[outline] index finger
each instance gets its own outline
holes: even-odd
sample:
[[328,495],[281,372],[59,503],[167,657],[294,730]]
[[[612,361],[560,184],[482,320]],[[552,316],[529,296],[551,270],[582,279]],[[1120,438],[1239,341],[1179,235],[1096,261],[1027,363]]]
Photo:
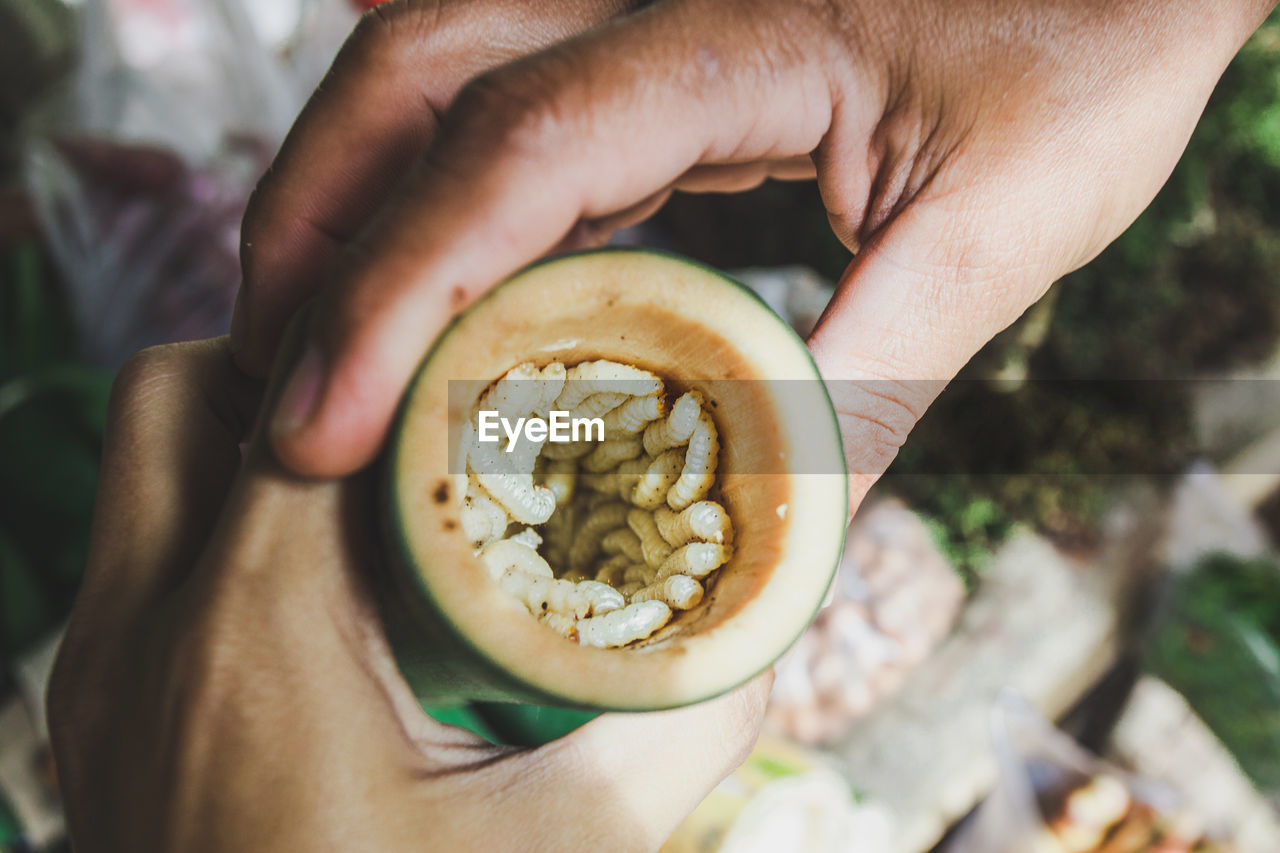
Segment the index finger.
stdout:
[[[295,470],[314,475],[336,475],[362,466],[376,453],[402,389],[428,345],[449,318],[493,284],[557,245],[579,221],[604,217],[663,191],[694,165],[779,159],[813,151],[830,126],[831,85],[821,64],[808,61],[795,44],[796,33],[777,27],[769,4],[752,5],[713,32],[703,25],[714,18],[702,2],[664,3],[481,77],[464,91],[446,117],[440,135],[393,203],[380,214],[320,297],[306,349],[274,414],[273,444],[280,457]],[[790,28],[825,26],[816,18]]]

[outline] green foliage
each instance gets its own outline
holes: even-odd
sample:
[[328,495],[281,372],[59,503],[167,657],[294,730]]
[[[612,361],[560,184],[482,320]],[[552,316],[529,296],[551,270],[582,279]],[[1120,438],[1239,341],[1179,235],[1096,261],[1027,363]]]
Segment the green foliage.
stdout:
[[1166,610],[1155,626],[1148,649],[1148,666],[1187,698],[1190,704],[1236,758],[1245,772],[1267,793],[1280,795],[1280,565],[1271,560],[1249,560],[1221,554],[1206,558],[1185,577],[1178,578],[1169,594]]
[[[918,508],[934,516],[952,539],[980,548],[999,543],[990,536],[971,537],[966,531],[956,495],[965,495],[1070,543],[1087,543],[1114,480],[1101,474],[1146,475],[1175,472],[1194,449],[1187,388],[1176,383],[1114,381],[1184,378],[1261,359],[1274,352],[1280,333],[1280,118],[1280,12],[1276,12],[1241,51],[1215,91],[1181,162],[1150,208],[1096,260],[1058,283],[1047,332],[1028,336],[1028,325],[1039,321],[1033,311],[987,346],[961,375],[973,379],[1000,375],[1011,365],[1020,366],[1033,381],[1015,393],[976,395],[971,383],[956,382],[940,398],[910,438],[893,470],[899,474],[957,472],[942,487],[914,477],[896,477],[892,483]],[[962,565],[969,570],[978,564],[962,549]],[[1034,380],[1087,380],[1081,383]]]
[[0,484],[0,619],[0,651],[15,651],[38,638],[65,616],[77,588],[86,556],[110,377],[78,365],[70,319],[50,280],[43,271],[38,248],[25,243],[0,260]]

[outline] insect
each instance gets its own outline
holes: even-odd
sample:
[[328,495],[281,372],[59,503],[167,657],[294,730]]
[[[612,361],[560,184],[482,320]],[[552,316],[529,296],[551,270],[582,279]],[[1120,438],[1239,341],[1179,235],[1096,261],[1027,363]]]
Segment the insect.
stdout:
[[653,509],[669,501],[669,492],[678,480],[685,466],[684,451],[678,448],[665,451],[651,463],[634,487],[630,501],[640,508]]
[[629,602],[661,601],[673,609],[684,610],[694,607],[703,599],[703,588],[699,581],[685,575],[676,574],[668,577],[664,580],[655,582],[636,591],[629,597]]
[[670,555],[674,548],[660,532],[654,514],[639,508],[634,508],[627,513],[627,525],[637,537],[640,543],[642,556],[646,564],[656,568]]
[[670,414],[665,420],[655,421],[646,427],[643,440],[646,453],[656,457],[665,450],[687,443],[697,423],[698,418],[702,411],[702,395],[696,391],[690,391],[679,397],[673,406]]
[[[515,366],[479,396],[469,423],[464,423],[458,456],[467,473],[455,475],[463,531],[489,576],[544,626],[583,645],[614,649],[651,636],[671,620],[673,612],[697,607],[705,598],[704,579],[732,559],[733,524],[726,508],[706,497],[716,482],[720,438],[701,391],[684,392],[668,407],[661,380],[648,371],[603,359],[569,366],[555,361],[539,369],[533,361]],[[561,417],[561,410],[604,423],[603,440],[545,440],[531,430],[504,426],[505,439],[476,433],[482,407],[511,419]]]
[[661,580],[676,574],[682,574],[698,578],[705,576],[727,562],[732,555],[732,549],[728,546],[709,543],[694,542],[675,550],[658,568],[656,580]]
[[732,525],[727,512],[721,505],[712,501],[703,500],[694,503],[677,513],[665,506],[658,507],[652,516],[662,538],[674,548],[695,540],[726,544],[732,540]]
[[686,451],[682,470],[676,483],[667,493],[666,500],[672,509],[681,510],[705,496],[715,481],[719,445],[717,431],[711,416],[703,410],[699,415]]
[[577,624],[579,644],[600,647],[613,647],[622,646],[649,636],[668,622],[672,614],[671,607],[660,601],[646,601],[628,605],[621,609],[602,615],[579,620]]

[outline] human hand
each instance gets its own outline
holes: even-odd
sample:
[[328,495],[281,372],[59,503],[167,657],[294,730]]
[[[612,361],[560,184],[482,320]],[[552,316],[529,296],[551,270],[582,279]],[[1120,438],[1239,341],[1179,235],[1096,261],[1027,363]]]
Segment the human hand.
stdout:
[[48,690],[50,731],[73,844],[78,853],[125,851],[473,850],[656,849],[677,824],[749,751],[761,720],[769,677],[702,705],[662,713],[602,716],[560,740],[533,750],[492,746],[464,731],[435,722],[420,710],[392,661],[366,585],[371,533],[367,475],[336,481],[301,480],[282,469],[257,435],[240,458],[263,391],[234,367],[224,339],[145,350],[122,370],[113,392],[89,566]]
[[[824,375],[834,382],[856,498],[886,466],[932,398],[978,348],[1040,296],[1052,281],[1090,259],[1134,219],[1168,177],[1222,68],[1272,3],[1266,0],[1030,3],[939,0],[807,0],[795,3],[664,0],[564,41],[512,40],[500,3],[389,4],[347,45],[323,94],[304,112],[246,220],[241,323],[233,335],[246,367],[264,369],[283,320],[309,297],[318,296],[307,348],[275,420],[273,443],[283,462],[300,473],[329,476],[357,469],[376,453],[404,384],[428,344],[448,318],[513,270],[557,247],[590,243],[652,211],[674,189],[735,191],[773,177],[816,176],[834,229],[856,254],[810,344]],[[527,50],[531,55],[482,73],[454,96],[452,90],[491,55],[468,65],[458,45],[495,42],[506,58]],[[415,123],[360,101],[394,92],[401,103],[426,102]],[[307,235],[329,230],[333,237],[311,263],[288,257]],[[317,213],[318,200],[351,214],[338,227]],[[374,73],[365,67],[374,54],[392,57]]]

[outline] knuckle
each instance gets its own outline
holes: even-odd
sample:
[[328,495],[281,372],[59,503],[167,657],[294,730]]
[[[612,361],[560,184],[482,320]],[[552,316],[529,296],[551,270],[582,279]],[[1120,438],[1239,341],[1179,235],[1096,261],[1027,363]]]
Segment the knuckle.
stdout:
[[563,61],[541,56],[538,62],[504,67],[475,78],[462,89],[449,114],[456,137],[471,143],[477,140],[487,140],[500,153],[517,156],[537,157],[555,150],[572,133],[575,123],[577,95],[572,86],[562,81],[575,79],[572,75],[559,73]]
[[361,16],[344,48],[344,52],[357,52],[367,59],[375,55],[380,58],[400,59],[409,53],[421,53],[441,30],[444,19],[445,4],[439,0],[392,0],[374,6]]

